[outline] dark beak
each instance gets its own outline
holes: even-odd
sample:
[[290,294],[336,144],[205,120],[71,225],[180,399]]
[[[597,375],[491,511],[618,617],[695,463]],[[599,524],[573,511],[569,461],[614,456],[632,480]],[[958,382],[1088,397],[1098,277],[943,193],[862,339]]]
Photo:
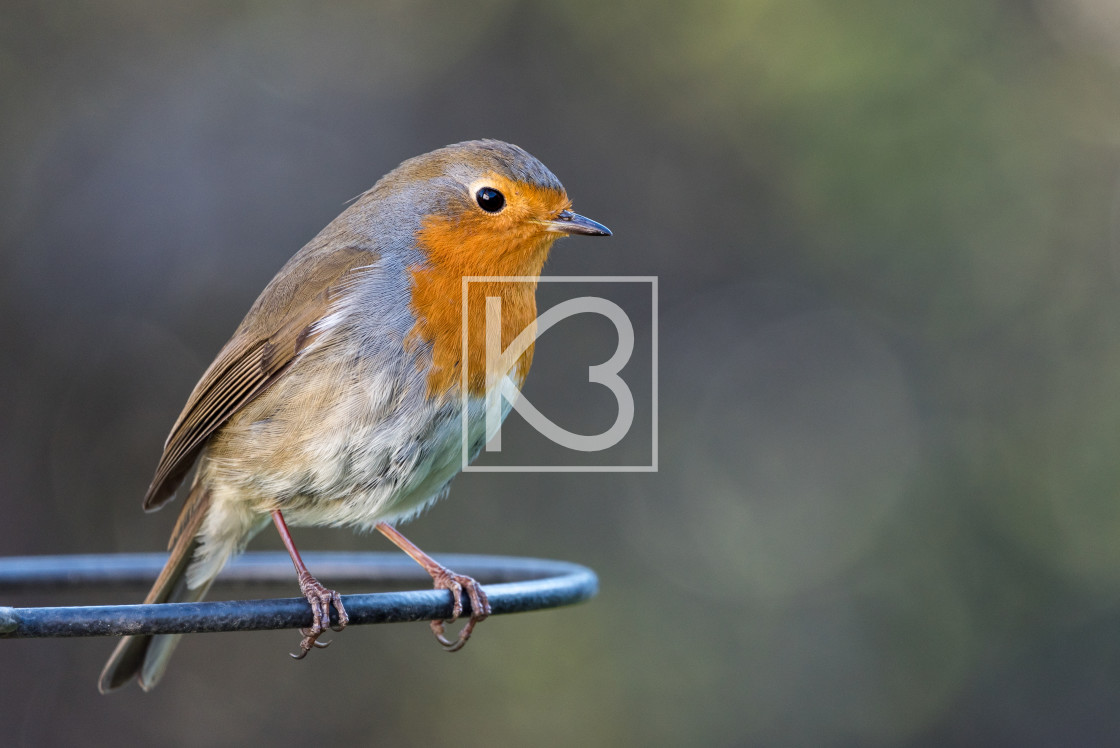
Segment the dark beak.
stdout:
[[568,210],[563,210],[555,218],[545,223],[550,231],[567,235],[578,234],[593,236],[609,236],[613,233],[602,224]]

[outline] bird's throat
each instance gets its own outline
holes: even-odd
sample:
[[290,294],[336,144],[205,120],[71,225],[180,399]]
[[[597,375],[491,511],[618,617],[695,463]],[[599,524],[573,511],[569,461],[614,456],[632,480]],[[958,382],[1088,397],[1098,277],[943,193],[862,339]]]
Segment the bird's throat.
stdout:
[[[533,357],[532,331],[536,317],[535,293],[538,279],[554,237],[536,236],[524,238],[491,263],[464,262],[473,255],[459,245],[454,252],[428,251],[430,262],[410,268],[412,310],[417,321],[409,335],[408,345],[423,345],[430,350],[431,362],[428,378],[428,395],[434,397],[457,397],[465,390],[468,395],[481,397],[506,375],[511,375],[519,386],[525,379]],[[430,224],[420,237],[421,247],[446,246],[447,237],[441,236],[438,228]],[[528,328],[529,334],[519,337]]]

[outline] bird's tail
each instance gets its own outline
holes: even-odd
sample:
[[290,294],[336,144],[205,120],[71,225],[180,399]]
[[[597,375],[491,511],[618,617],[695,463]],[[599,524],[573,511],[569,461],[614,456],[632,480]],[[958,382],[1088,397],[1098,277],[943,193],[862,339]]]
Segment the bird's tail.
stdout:
[[[144,601],[145,605],[172,602],[195,602],[202,599],[209,589],[212,579],[193,589],[187,586],[186,572],[199,544],[197,536],[210,504],[210,493],[197,482],[186,500],[173,532],[170,543],[170,557]],[[102,694],[124,686],[138,675],[140,685],[145,691],[152,690],[162,676],[181,635],[177,634],[125,636],[120,642],[102,671],[98,686]]]

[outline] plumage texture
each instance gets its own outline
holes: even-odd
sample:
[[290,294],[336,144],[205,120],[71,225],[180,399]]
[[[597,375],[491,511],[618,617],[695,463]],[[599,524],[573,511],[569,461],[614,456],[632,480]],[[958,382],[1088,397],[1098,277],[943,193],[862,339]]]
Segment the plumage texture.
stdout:
[[[267,287],[197,385],[170,434],[143,506],[150,511],[169,501],[188,472],[197,463],[191,495],[172,540],[172,558],[149,598],[156,602],[200,598],[218,572],[279,509],[290,525],[345,525],[368,529],[378,523],[405,520],[445,494],[462,461],[461,405],[468,404],[470,457],[482,449],[485,401],[496,383],[482,378],[482,297],[497,295],[503,299],[502,346],[535,317],[535,283],[495,283],[472,290],[468,357],[462,361],[462,277],[472,275],[538,275],[557,233],[544,225],[570,206],[563,187],[549,170],[521,148],[489,139],[454,145],[408,160],[380,180],[293,257]],[[131,637],[123,641],[103,673],[102,691],[118,687],[139,669],[146,689],[154,685],[163,671],[175,639]],[[506,208],[496,215],[483,212],[473,197],[481,184],[498,185],[507,198]],[[528,369],[531,350],[507,372],[520,385]],[[460,390],[464,364],[468,369],[466,398]]]
[[[144,604],[197,601],[205,595],[209,585],[203,585],[192,590],[187,588],[185,571],[198,545],[197,535],[209,504],[209,494],[198,484],[187,499],[172,537],[170,558],[145,599]],[[138,674],[141,687],[148,690],[156,684],[164,672],[169,658],[180,635],[123,637],[100,675],[99,688],[102,694],[123,686]]]

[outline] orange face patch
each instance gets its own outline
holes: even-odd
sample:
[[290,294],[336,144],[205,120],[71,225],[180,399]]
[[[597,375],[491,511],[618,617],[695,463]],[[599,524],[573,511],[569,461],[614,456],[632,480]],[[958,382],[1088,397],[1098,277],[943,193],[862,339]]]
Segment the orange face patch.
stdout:
[[[467,339],[467,388],[470,395],[486,395],[486,299],[493,296],[501,300],[501,347],[504,351],[520,332],[535,323],[535,285],[553,242],[560,235],[548,231],[546,222],[571,205],[564,192],[513,181],[491,173],[471,185],[472,205],[456,215],[428,215],[417,235],[417,244],[425,253],[429,262],[411,268],[412,299],[410,305],[418,321],[409,336],[432,345],[432,368],[428,376],[428,394],[434,398],[457,393],[463,379],[463,277],[484,275],[495,279],[468,283],[466,331]],[[473,196],[482,186],[498,190],[506,198],[503,210],[490,214],[473,203]],[[511,372],[520,387],[530,366],[533,352],[531,344],[513,365]],[[534,282],[502,281],[499,277],[532,277]]]

